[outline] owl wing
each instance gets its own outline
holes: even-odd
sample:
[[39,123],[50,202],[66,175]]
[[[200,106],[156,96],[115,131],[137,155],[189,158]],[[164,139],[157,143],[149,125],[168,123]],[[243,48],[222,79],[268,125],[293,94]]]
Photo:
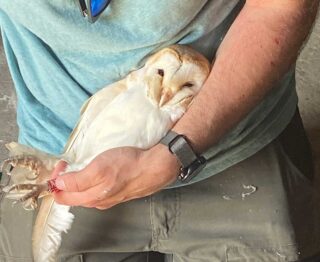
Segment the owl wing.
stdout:
[[119,81],[105,87],[96,93],[92,96],[85,102],[81,108],[80,113],[80,118],[76,126],[71,133],[67,142],[64,149],[64,152],[68,152],[73,145],[76,140],[81,132],[85,130],[87,125],[89,121],[92,122],[100,111],[110,103],[113,99],[126,90],[127,90],[126,79],[124,79]]
[[[61,243],[61,231],[65,232],[70,229],[74,216],[69,211],[69,207],[56,204],[52,196],[46,196],[43,200],[34,225],[32,242],[34,259],[36,262],[47,261],[52,261]],[[124,79],[107,86],[99,91],[86,101],[83,105],[80,112],[81,116],[76,126],[73,130],[67,142],[64,152],[67,152],[73,148],[74,143],[81,139],[79,135],[85,131],[88,121],[94,121],[96,115],[116,97],[127,89],[126,80]]]

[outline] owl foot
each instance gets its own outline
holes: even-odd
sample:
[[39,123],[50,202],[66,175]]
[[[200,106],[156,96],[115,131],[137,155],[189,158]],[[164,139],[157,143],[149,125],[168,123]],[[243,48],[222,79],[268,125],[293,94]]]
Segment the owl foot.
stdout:
[[[4,161],[0,169],[3,175],[8,175],[10,178],[15,174],[11,171],[15,168],[20,168],[30,171],[25,173],[23,181],[28,183],[18,183],[11,185],[9,185],[11,179],[8,180],[7,185],[0,185],[0,193],[5,193],[5,197],[9,199],[14,200],[13,204],[22,203],[23,207],[28,210],[32,210],[37,208],[37,201],[40,195],[44,192],[48,191],[48,183],[38,183],[36,181],[40,174],[41,170],[43,166],[42,162],[37,158],[33,156],[27,155],[19,155],[8,158]],[[30,184],[27,182],[30,181]]]
[[32,210],[36,208],[37,208],[37,201],[40,195],[44,192],[50,191],[49,190],[49,185],[48,183],[45,183],[41,184],[20,184],[9,186],[4,187],[0,190],[8,195],[7,198],[12,199],[14,200],[13,204],[19,203],[23,203],[24,208],[28,210]]
[[11,175],[11,172],[13,168],[18,167],[25,168],[31,171],[32,171],[30,175],[29,173],[26,178],[29,180],[33,180],[37,179],[40,173],[42,166],[42,162],[38,159],[36,157],[23,155],[19,155],[17,156],[11,157],[5,160],[4,161],[1,167],[0,172],[1,172],[5,175]]

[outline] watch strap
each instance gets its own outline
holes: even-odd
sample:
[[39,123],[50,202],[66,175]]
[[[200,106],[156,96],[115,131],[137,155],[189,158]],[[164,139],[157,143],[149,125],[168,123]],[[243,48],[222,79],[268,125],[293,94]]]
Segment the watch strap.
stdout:
[[178,159],[182,166],[183,167],[187,167],[191,164],[196,160],[197,160],[197,156],[190,145],[184,141],[187,141],[186,137],[173,131],[169,131],[165,137],[159,142],[166,145],[167,145],[170,151],[177,156]]
[[169,131],[167,134],[160,142],[161,143],[168,146],[169,151],[176,156],[178,160],[181,164],[180,173],[178,177],[180,181],[186,183],[190,181],[194,177],[205,167],[206,163],[206,159],[202,156],[197,155],[193,150],[188,140],[184,135],[175,133],[174,131]]

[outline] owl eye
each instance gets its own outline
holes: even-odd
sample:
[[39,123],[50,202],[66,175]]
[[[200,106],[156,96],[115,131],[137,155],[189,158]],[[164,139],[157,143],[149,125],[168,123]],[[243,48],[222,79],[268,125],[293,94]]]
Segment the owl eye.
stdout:
[[184,87],[192,87],[194,84],[190,82],[186,82],[183,86]]
[[158,74],[163,77],[164,75],[164,70],[162,69],[158,69]]

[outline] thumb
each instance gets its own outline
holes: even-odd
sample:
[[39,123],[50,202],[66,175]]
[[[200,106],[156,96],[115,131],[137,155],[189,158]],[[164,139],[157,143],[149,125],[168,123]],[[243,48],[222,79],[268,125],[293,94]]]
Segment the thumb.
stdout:
[[55,184],[58,189],[62,191],[73,192],[81,192],[100,184],[107,178],[105,177],[115,177],[111,175],[106,176],[106,173],[112,174],[112,172],[106,172],[111,169],[106,163],[105,158],[97,158],[93,160],[86,166],[82,170],[69,172],[63,174],[63,175],[56,177]]
[[57,178],[60,174],[60,173],[64,172],[66,168],[68,165],[68,163],[66,161],[62,160],[60,160],[56,165],[54,169],[51,174],[51,179],[53,179]]
[[78,174],[77,173],[79,172],[68,172],[70,173],[66,173],[61,176],[57,177],[55,180],[55,184],[58,189],[63,191],[76,192],[80,192],[80,189],[78,183],[79,183],[77,178]]
[[85,190],[86,190],[92,186],[88,178],[87,172],[85,172],[85,169],[80,171],[74,172],[69,172],[57,177],[55,181],[55,184],[58,189],[63,191],[74,192],[81,192]]

